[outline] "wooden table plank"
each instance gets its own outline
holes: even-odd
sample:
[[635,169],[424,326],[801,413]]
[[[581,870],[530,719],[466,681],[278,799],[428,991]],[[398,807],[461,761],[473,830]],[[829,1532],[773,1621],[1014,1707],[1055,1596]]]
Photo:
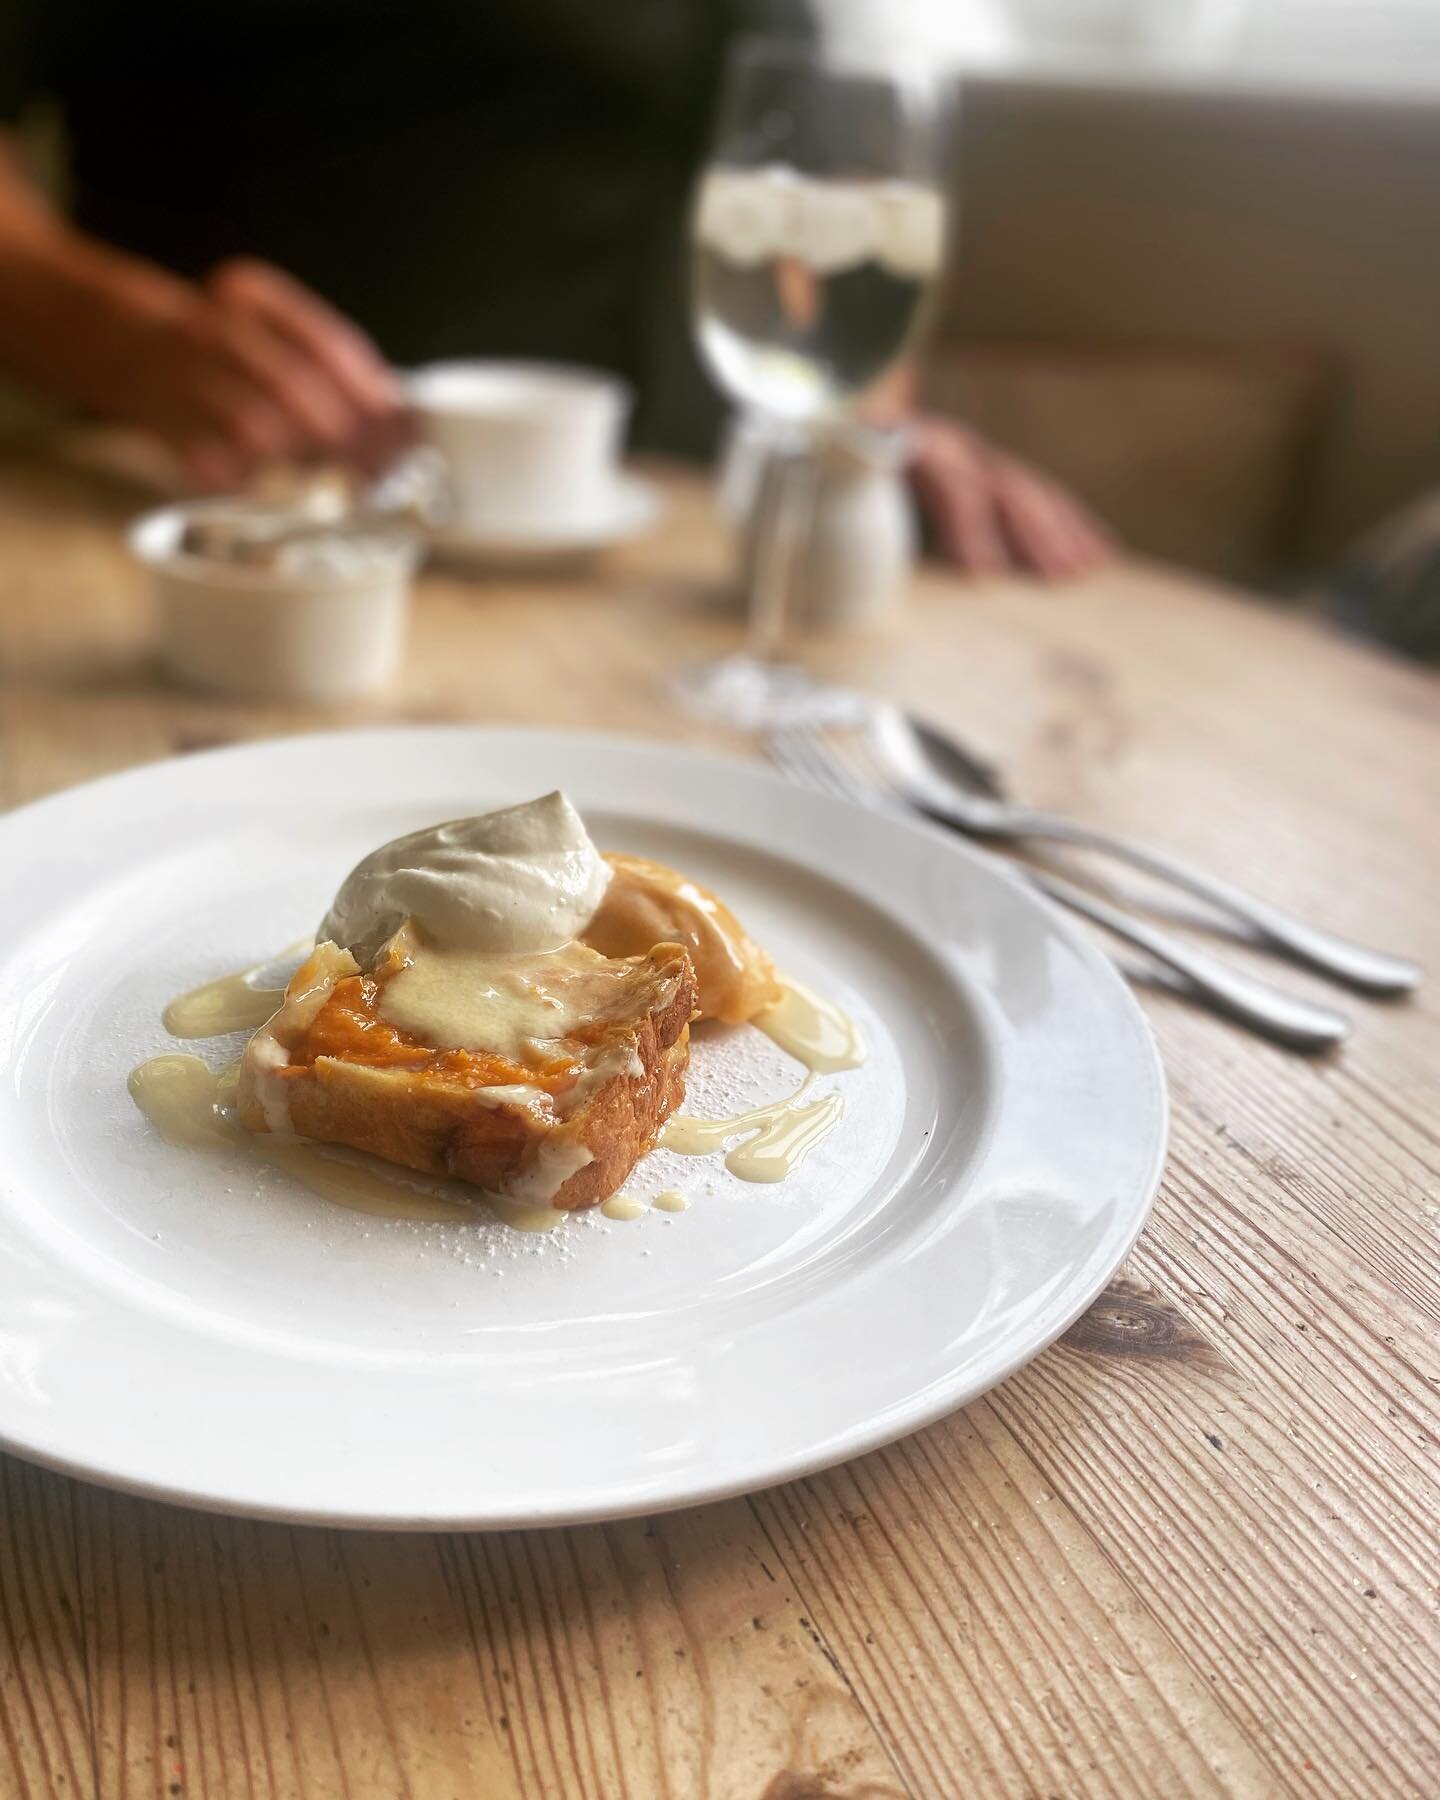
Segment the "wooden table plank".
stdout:
[[663,1518],[573,1531],[447,1536],[302,1530],[197,1514],[79,1488],[87,1667],[104,1795],[182,1792],[190,1796],[513,1795],[757,1796],[769,1784],[838,1782],[846,1793],[886,1800],[905,1794],[877,1733],[809,1628],[794,1589],[745,1501]]
[[[1340,1056],[1308,1063],[1246,1037],[1171,993],[1142,989],[1171,1076],[1173,1152],[1152,1225],[1106,1299],[1057,1347],[976,1405],[887,1451],[747,1500],[606,1528],[446,1539],[296,1530],[186,1514],[3,1463],[7,1535],[0,1557],[0,1782],[17,1793],[183,1794],[820,1796],[1430,1795],[1440,1791],[1440,1508],[1436,1502],[1440,1012],[1428,991],[1412,1004],[1353,1002],[1358,1032]],[[1060,592],[1013,581],[922,580],[904,634],[817,647],[816,664],[946,718],[996,755],[1029,797],[1160,841],[1335,926],[1436,962],[1440,719],[1432,678],[1301,618],[1163,570],[1127,565]],[[11,804],[119,766],[321,722],[311,710],[207,700],[153,680],[143,584],[117,551],[116,530],[139,496],[125,481],[23,457],[0,465],[0,800]],[[485,583],[427,576],[403,689],[325,722],[469,718],[622,728],[705,742],[667,703],[663,675],[734,640],[720,597],[728,561],[698,486],[671,480],[668,528],[584,578]],[[1287,983],[1319,996],[1325,985],[1285,969]],[[1227,940],[1226,955],[1276,968]]]
[[[865,1693],[890,1724],[903,1769],[918,1793],[1030,1793],[1038,1777],[1060,1792],[1148,1797],[1160,1792],[1203,1795],[1264,1790],[1265,1769],[1199,1674],[1174,1655],[1163,1622],[1129,1585],[1083,1516],[994,1406],[980,1402],[938,1427],[842,1469],[778,1491],[759,1502],[824,1628],[846,1663],[864,1671]],[[951,1696],[950,1706],[934,1705],[938,1692]]]
[[81,1635],[86,1600],[77,1565],[74,1511],[78,1485],[7,1457],[0,1457],[0,1512],[5,1528],[0,1534],[0,1793],[23,1800],[86,1796],[94,1792],[97,1767],[92,1744],[87,1674]]

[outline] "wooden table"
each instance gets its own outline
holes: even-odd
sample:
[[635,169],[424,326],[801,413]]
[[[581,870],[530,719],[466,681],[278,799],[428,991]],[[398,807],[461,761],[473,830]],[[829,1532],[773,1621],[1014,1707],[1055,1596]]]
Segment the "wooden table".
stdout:
[[[254,1525],[118,1496],[11,1461],[0,1464],[8,1527],[0,1544],[0,1792],[17,1795],[484,1796],[926,1797],[1440,1795],[1440,1561],[1436,1493],[1440,1033],[1433,990],[1412,1004],[1355,1004],[1357,1034],[1341,1056],[1315,1064],[1266,1046],[1162,991],[1145,993],[1173,1088],[1173,1149],[1156,1212],[1123,1277],[1066,1340],[987,1397],[924,1433],[827,1474],[743,1499],[643,1522],[507,1535],[410,1537]],[[947,718],[999,756],[1031,797],[1158,839],[1338,928],[1440,964],[1435,924],[1440,705],[1424,674],[1278,609],[1154,567],[1120,566],[1070,590],[925,576],[903,635],[829,648],[821,661]],[[0,797],[11,804],[124,765],[322,721],[301,708],[236,706],[169,690],[152,678],[143,584],[121,550],[117,528],[140,498],[121,482],[18,456],[0,467]],[[733,643],[734,620],[715,604],[726,559],[698,485],[674,479],[665,531],[589,578],[483,584],[427,577],[404,693],[347,718],[527,720],[688,736],[658,684],[672,664]]]

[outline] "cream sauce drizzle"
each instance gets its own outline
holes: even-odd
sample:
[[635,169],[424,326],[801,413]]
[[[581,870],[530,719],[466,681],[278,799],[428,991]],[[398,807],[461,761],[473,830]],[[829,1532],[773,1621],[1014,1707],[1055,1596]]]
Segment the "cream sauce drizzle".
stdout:
[[565,1038],[588,1021],[613,1015],[619,1005],[633,1004],[633,972],[578,943],[546,953],[496,953],[416,945],[407,964],[385,982],[378,1003],[379,1014],[388,1022],[433,1047],[490,1049],[518,1064],[531,1061],[535,1044]]
[[168,1143],[184,1149],[227,1149],[239,1142],[238,1130],[218,1110],[219,1079],[200,1058],[186,1054],[166,1054],[151,1059],[132,1070],[128,1079],[128,1090],[135,1103]]
[[793,1107],[782,1113],[754,1137],[730,1150],[726,1158],[726,1169],[741,1179],[753,1182],[777,1182],[786,1178],[829,1133],[839,1121],[844,1109],[844,1101],[838,1093],[832,1093],[809,1105]]
[[785,1178],[828,1134],[843,1113],[843,1099],[836,1093],[808,1103],[806,1098],[815,1080],[812,1072],[795,1093],[728,1118],[705,1119],[683,1114],[672,1115],[660,1138],[663,1147],[687,1155],[704,1155],[728,1147],[725,1168],[742,1180],[771,1183]]
[[[327,1156],[307,1140],[245,1131],[223,1110],[233,1093],[238,1063],[217,1075],[199,1058],[186,1054],[167,1054],[150,1059],[132,1071],[127,1084],[136,1105],[168,1142],[183,1148],[211,1150],[240,1149],[286,1172],[312,1192],[329,1201],[368,1214],[431,1221],[474,1222],[475,1206],[415,1190],[376,1168]],[[528,1206],[477,1191],[476,1198],[513,1230],[549,1231],[562,1224],[566,1214],[557,1209]]]
[[564,1223],[569,1214],[566,1210],[550,1206],[539,1207],[522,1203],[503,1195],[478,1194],[477,1198],[500,1220],[515,1230],[540,1233],[556,1230]]
[[676,1213],[688,1210],[691,1203],[683,1193],[670,1189],[657,1195],[652,1203],[653,1209],[668,1213]]
[[233,1108],[236,1100],[243,1058],[237,1057],[216,1077],[216,1104],[223,1108]]
[[188,1039],[205,1038],[242,1030],[253,1031],[266,1022],[278,1008],[285,990],[253,986],[252,977],[273,963],[309,950],[313,940],[306,938],[290,946],[277,957],[218,978],[182,994],[167,1005],[161,1019],[170,1035]]
[[612,1195],[601,1204],[600,1209],[602,1215],[611,1220],[630,1221],[640,1218],[648,1210],[644,1204],[631,1196],[621,1193],[617,1193]]
[[281,1169],[313,1193],[333,1203],[365,1214],[431,1221],[465,1222],[474,1220],[474,1208],[411,1189],[373,1168],[325,1156],[307,1140],[270,1134],[245,1134],[244,1148],[259,1159]]
[[754,1025],[790,1055],[814,1073],[831,1073],[858,1067],[866,1058],[866,1048],[856,1023],[839,1007],[790,978],[782,978],[782,998],[753,1018]]

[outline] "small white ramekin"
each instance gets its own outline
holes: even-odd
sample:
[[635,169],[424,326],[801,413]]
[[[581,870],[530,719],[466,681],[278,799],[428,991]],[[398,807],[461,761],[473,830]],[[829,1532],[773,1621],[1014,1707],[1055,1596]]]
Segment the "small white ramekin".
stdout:
[[351,570],[317,570],[296,574],[236,565],[189,554],[179,548],[186,525],[194,519],[225,518],[245,509],[232,502],[205,501],[164,507],[136,519],[127,536],[132,553],[151,571],[159,616],[159,652],[166,669],[185,683],[238,695],[323,702],[356,698],[385,688],[397,674],[405,649],[415,552],[399,544]]

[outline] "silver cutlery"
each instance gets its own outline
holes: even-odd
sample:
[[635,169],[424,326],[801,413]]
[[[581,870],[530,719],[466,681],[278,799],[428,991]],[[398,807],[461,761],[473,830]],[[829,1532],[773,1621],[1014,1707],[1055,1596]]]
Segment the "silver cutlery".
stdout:
[[[1187,990],[1230,1018],[1264,1036],[1297,1050],[1316,1051],[1332,1048],[1348,1036],[1351,1024],[1346,1014],[1289,993],[1233,967],[1209,953],[1175,939],[1157,927],[1131,918],[1099,898],[1051,874],[1013,863],[1012,868],[1050,898],[1068,906],[1143,952],[1180,979]],[[775,768],[796,782],[870,808],[913,814],[924,811],[878,768],[863,773],[816,725],[797,724],[770,733],[764,747]]]
[[1298,919],[1224,881],[1194,869],[1165,853],[1057,815],[1024,807],[1007,799],[997,773],[948,737],[888,704],[876,703],[866,708],[861,721],[878,764],[915,808],[973,835],[989,838],[1044,840],[1104,853],[1182,889],[1241,921],[1258,938],[1338,981],[1378,996],[1411,992],[1422,979],[1422,968],[1409,960],[1365,947]]

